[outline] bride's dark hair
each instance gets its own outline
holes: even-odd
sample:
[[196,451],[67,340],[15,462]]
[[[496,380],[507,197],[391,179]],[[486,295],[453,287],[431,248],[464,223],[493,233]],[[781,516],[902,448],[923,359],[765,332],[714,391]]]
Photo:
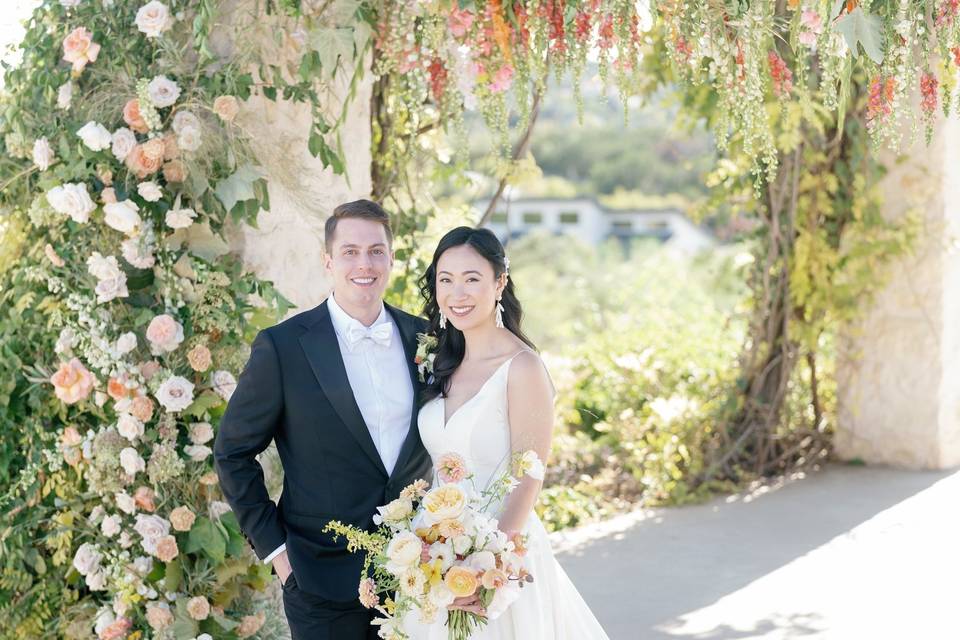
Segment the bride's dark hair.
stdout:
[[[507,269],[504,248],[494,233],[487,229],[462,226],[454,229],[443,236],[439,242],[430,265],[419,281],[421,294],[425,302],[423,312],[430,321],[430,333],[438,337],[438,345],[433,366],[433,379],[428,381],[423,400],[428,401],[440,395],[446,397],[452,375],[462,362],[465,351],[465,337],[449,320],[445,329],[440,329],[440,311],[436,296],[436,282],[437,264],[442,254],[453,247],[469,245],[491,264],[495,278],[499,278]],[[532,341],[524,335],[521,329],[522,309],[516,296],[512,279],[508,278],[500,300],[503,307],[502,319],[505,327],[531,348],[536,349]]]

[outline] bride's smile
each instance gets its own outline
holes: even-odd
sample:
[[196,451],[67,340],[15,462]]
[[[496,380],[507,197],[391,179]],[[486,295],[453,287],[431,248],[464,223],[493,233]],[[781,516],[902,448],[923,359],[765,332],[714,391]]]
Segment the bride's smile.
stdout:
[[469,245],[460,245],[449,249],[442,254],[437,264],[436,293],[438,304],[441,310],[460,331],[465,331],[490,324],[492,325],[498,297],[501,293],[504,285],[503,278],[496,278],[491,263]]

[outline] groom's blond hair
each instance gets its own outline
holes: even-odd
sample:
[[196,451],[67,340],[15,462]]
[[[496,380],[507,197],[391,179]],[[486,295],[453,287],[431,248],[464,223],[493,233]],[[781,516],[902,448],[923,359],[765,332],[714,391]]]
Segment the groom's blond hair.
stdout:
[[336,228],[340,220],[350,218],[367,220],[381,224],[384,228],[389,246],[392,246],[393,237],[388,213],[377,203],[366,198],[338,205],[325,223],[325,235],[324,242],[327,253],[331,251]]

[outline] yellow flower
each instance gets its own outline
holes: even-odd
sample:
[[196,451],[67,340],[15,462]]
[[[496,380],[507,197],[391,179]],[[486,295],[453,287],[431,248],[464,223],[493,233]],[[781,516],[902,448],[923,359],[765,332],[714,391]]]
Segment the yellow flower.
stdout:
[[455,485],[444,485],[430,491],[423,500],[422,505],[425,511],[427,523],[432,525],[446,519],[455,519],[461,515],[466,505],[466,496],[463,490]]
[[443,579],[441,567],[442,567],[442,560],[438,559],[430,563],[421,564],[420,568],[423,572],[429,585],[433,587],[440,583]]
[[460,566],[453,566],[447,573],[444,579],[445,584],[453,593],[455,597],[467,597],[475,593],[478,586],[478,581],[475,572],[466,567]]

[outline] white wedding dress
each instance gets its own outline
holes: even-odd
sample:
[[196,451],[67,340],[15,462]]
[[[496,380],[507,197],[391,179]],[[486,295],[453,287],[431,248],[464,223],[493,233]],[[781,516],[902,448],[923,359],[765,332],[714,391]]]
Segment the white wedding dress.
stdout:
[[[502,615],[474,631],[471,640],[608,640],[608,637],[552,553],[547,533],[536,513],[531,513],[522,532],[528,535],[527,566],[535,581],[524,585],[518,598]],[[428,402],[419,413],[419,430],[423,443],[434,461],[444,454],[454,452],[462,456],[473,473],[475,486],[480,490],[503,472],[510,455],[510,428],[507,409],[507,385],[511,357],[495,371],[474,396],[463,404],[444,425],[444,400],[441,396]],[[405,630],[412,640],[447,640],[447,628],[442,620],[429,626],[419,622],[416,614],[405,618]]]

